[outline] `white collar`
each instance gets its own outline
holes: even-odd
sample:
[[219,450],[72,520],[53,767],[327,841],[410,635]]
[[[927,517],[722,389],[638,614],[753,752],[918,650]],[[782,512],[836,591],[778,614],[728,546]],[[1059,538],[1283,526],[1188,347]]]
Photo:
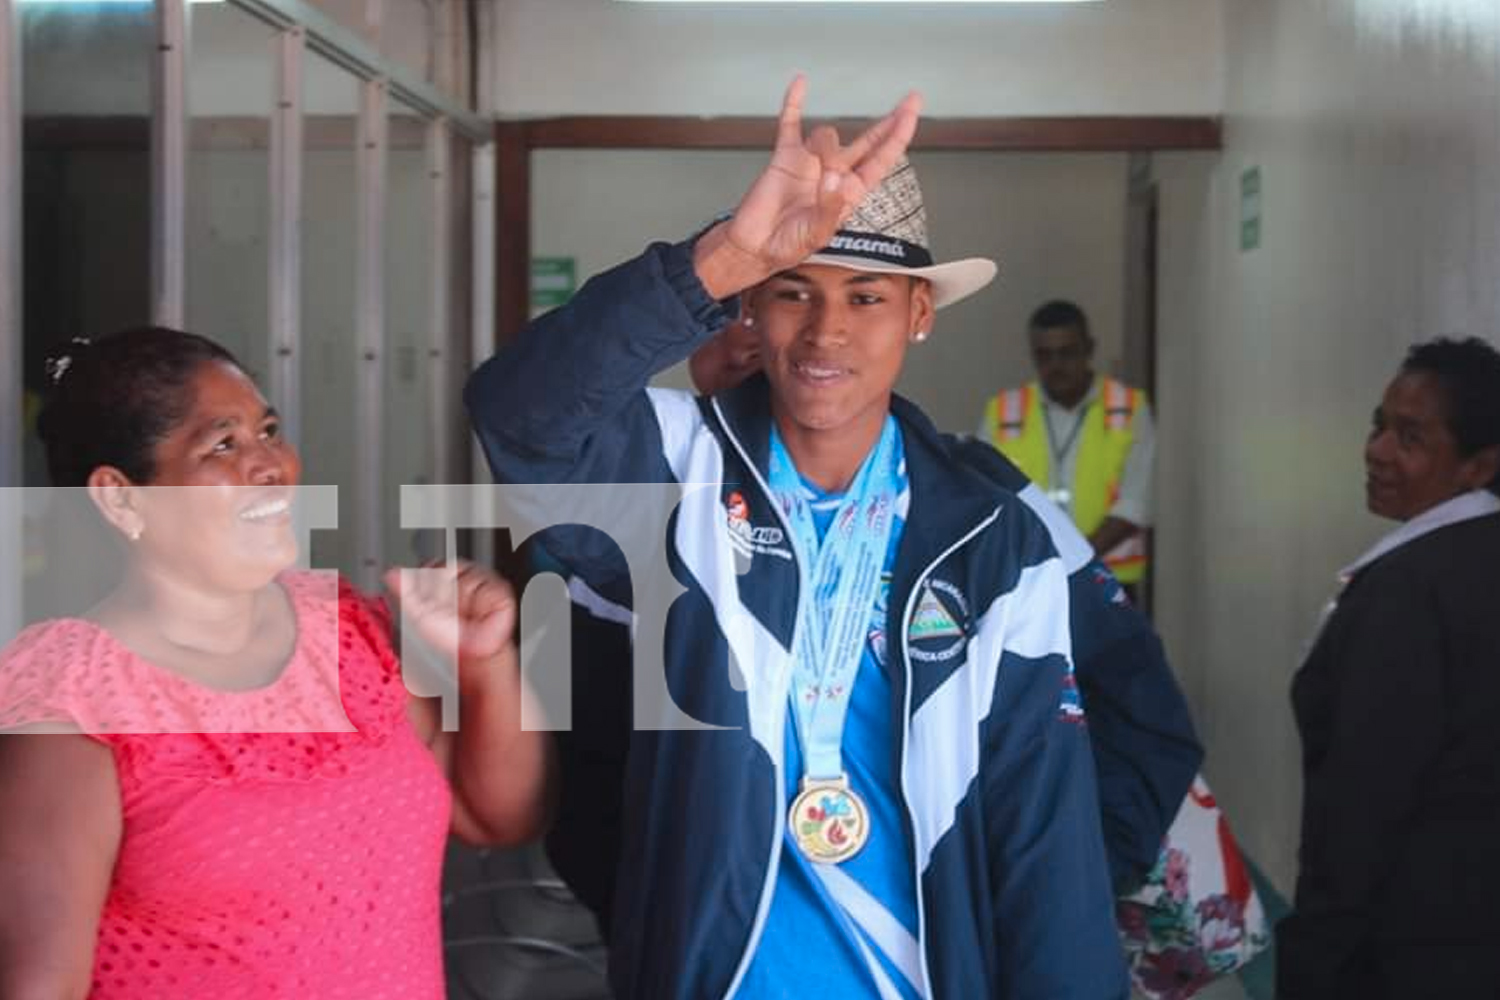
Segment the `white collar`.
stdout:
[[1454,524],[1500,512],[1500,498],[1487,490],[1482,489],[1463,494],[1431,508],[1401,525],[1381,539],[1361,557],[1342,571],[1340,577],[1345,583],[1362,569],[1392,551],[1436,530]]
[[1065,407],[1051,398],[1044,389],[1038,384],[1043,405],[1049,409],[1062,413],[1071,415],[1087,410],[1090,405],[1099,398],[1101,378],[1096,371],[1092,377],[1089,389],[1077,405],[1071,408]]

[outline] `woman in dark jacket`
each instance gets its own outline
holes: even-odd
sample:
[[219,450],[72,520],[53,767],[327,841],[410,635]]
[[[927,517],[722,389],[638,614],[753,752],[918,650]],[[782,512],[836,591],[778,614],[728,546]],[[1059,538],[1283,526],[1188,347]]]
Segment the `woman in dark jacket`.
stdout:
[[1303,745],[1304,803],[1295,912],[1278,929],[1281,1000],[1494,1000],[1500,993],[1500,590],[1495,577],[1500,557],[1500,353],[1480,339],[1435,341],[1413,347],[1376,410],[1366,452],[1368,508],[1402,524],[1343,574],[1345,584],[1293,686],[1292,701]]

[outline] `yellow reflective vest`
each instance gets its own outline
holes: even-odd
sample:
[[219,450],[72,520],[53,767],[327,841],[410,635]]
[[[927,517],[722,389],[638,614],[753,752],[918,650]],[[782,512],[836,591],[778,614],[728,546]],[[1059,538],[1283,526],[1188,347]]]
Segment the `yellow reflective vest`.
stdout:
[[[1145,393],[1113,379],[1103,377],[1099,394],[1088,405],[1077,446],[1077,458],[1071,490],[1071,515],[1078,529],[1087,537],[1103,523],[1118,498],[1125,465],[1135,439],[1135,416],[1149,402]],[[1000,392],[987,403],[983,420],[987,439],[1045,491],[1050,489],[1050,444],[1042,408],[1042,387],[1034,381],[1022,387]],[[1145,534],[1139,531],[1106,555],[1104,560],[1122,583],[1140,582],[1146,571]]]

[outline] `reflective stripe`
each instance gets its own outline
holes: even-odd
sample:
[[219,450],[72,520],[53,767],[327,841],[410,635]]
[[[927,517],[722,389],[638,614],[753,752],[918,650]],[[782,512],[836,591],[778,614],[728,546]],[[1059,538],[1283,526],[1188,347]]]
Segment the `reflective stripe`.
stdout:
[[1103,560],[1110,569],[1117,571],[1121,568],[1144,565],[1146,559],[1145,532],[1138,531],[1122,541],[1105,555]]
[[1000,396],[1000,418],[995,434],[1000,441],[1019,437],[1024,430],[1029,403],[1029,386],[1002,392]]
[[[813,868],[835,901],[854,924],[867,935],[904,977],[918,996],[923,996],[920,947],[916,939],[880,902],[846,872],[834,865],[814,864]],[[866,955],[878,979],[884,975],[884,970],[866,949]]]
[[1034,382],[1024,386],[1004,391],[993,399],[997,418],[1001,425],[993,428],[991,444],[1000,451],[1029,479],[1045,491],[1050,487],[1049,450],[1041,406],[1042,390]]
[[1116,431],[1128,429],[1132,421],[1135,408],[1135,391],[1123,383],[1113,379],[1104,379],[1105,429]]

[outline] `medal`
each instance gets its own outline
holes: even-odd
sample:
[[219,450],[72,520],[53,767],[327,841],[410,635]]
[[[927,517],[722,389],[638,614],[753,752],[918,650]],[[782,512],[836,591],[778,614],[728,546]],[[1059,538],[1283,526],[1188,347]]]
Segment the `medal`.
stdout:
[[790,837],[804,856],[815,863],[837,865],[858,853],[871,837],[871,818],[865,803],[851,790],[841,754],[844,725],[880,591],[882,570],[906,481],[896,420],[887,416],[881,437],[855,477],[820,539],[811,510],[814,493],[802,482],[773,424],[769,468],[770,487],[784,511],[796,553],[800,580],[789,697],[803,758],[803,779],[787,818]]
[[793,840],[808,859],[817,863],[838,864],[857,854],[868,840],[870,830],[868,812],[864,803],[849,787],[847,777],[841,777],[833,780],[803,779],[800,793],[791,806],[788,821]]

